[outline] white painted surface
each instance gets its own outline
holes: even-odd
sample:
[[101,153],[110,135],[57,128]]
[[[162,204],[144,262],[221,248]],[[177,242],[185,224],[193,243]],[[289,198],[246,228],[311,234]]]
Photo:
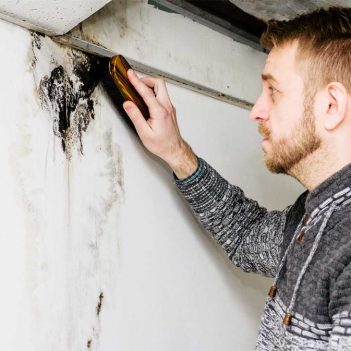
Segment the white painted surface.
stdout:
[[97,11],[111,0],[24,0],[2,0],[0,3],[0,17],[6,20],[31,29],[53,35],[57,35],[66,33],[79,23]]
[[[41,78],[50,73],[53,67],[61,65],[69,72],[71,67],[70,51],[59,47],[47,38],[41,38],[41,49],[32,48],[28,31],[1,21],[2,51],[0,92],[1,90],[1,152],[0,157],[2,168],[0,191],[1,223],[0,273],[3,280],[0,299],[4,302],[0,319],[3,350],[64,351],[87,350],[87,341],[91,340],[91,350],[99,350],[100,318],[97,314],[98,298],[103,291],[102,310],[105,300],[113,299],[118,270],[118,221],[120,208],[124,200],[122,159],[117,129],[112,126],[116,116],[97,113],[98,117],[84,135],[84,158],[79,151],[79,145],[73,143],[70,160],[63,152],[60,139],[54,134],[55,116],[53,112],[41,108],[37,91]],[[33,50],[38,58],[33,69],[32,63]]]
[[[0,21],[1,43],[1,69],[0,160],[1,164],[0,201],[1,230],[0,239],[0,274],[2,281],[0,300],[4,302],[0,316],[3,349],[14,351],[68,351],[87,350],[87,341],[92,339],[90,350],[194,351],[233,350],[248,351],[254,348],[257,329],[269,281],[257,276],[245,274],[233,268],[221,252],[201,229],[177,193],[169,170],[159,161],[146,152],[134,135],[126,126],[99,87],[93,92],[97,101],[96,116],[83,135],[84,156],[75,149],[69,161],[62,150],[60,140],[53,134],[53,115],[40,107],[37,92],[38,77],[47,74],[54,65],[62,64],[69,69],[69,50],[60,48],[48,39],[43,39],[45,48],[33,71],[31,64],[32,51],[28,31]],[[231,181],[243,187],[246,193],[270,208],[282,208],[291,203],[303,189],[288,178],[270,175],[264,168],[256,126],[247,119],[247,112],[230,105],[169,85],[171,97],[177,109],[181,130],[198,154],[206,159]],[[100,317],[96,317],[96,308],[101,290],[105,293]]]
[[[208,351],[253,350],[264,300],[271,281],[256,275],[244,273],[233,267],[222,253],[201,229],[171,183],[171,176],[168,170],[145,151],[127,130],[120,135],[124,151],[125,192],[126,196],[123,214],[120,219],[120,270],[117,294],[114,306],[106,312],[102,325],[102,350],[108,350],[115,344],[126,350],[161,351],[195,350]],[[235,107],[174,86],[169,85],[170,95],[176,107],[181,130],[198,154],[210,162],[229,180],[243,187],[247,195],[256,199],[262,204],[272,209],[283,208],[292,202],[302,190],[297,184],[287,177],[270,175],[263,165],[259,138],[254,123],[248,120],[247,113]],[[118,119],[118,129],[125,129]]]
[[72,34],[86,40],[98,43],[111,50],[130,57],[143,63],[224,93],[250,102],[254,102],[260,90],[260,75],[265,59],[265,54],[241,44],[217,32],[178,14],[165,12],[155,8],[145,0],[114,0],[71,32]]

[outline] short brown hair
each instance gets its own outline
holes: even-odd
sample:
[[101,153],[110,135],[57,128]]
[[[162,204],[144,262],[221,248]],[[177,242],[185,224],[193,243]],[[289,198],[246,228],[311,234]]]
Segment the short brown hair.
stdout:
[[342,83],[351,95],[351,8],[331,7],[328,9],[320,9],[310,13],[301,15],[289,21],[282,21],[272,20],[267,23],[267,29],[263,34],[261,38],[261,45],[268,50],[296,41],[298,42],[298,47],[297,58],[299,63],[301,62],[306,63],[302,66],[305,73],[305,87],[314,95],[319,90],[331,82],[336,81]]

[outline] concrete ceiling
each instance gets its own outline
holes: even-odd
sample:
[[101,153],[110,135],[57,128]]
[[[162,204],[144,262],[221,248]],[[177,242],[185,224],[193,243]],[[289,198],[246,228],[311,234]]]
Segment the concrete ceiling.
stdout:
[[351,0],[259,0],[261,1],[253,0],[229,0],[230,2],[246,12],[262,20],[266,21],[270,19],[287,20],[304,13],[309,12],[321,7],[340,6],[351,7]]
[[282,20],[287,20],[322,7],[327,8],[331,6],[336,6],[351,7],[351,0],[245,0],[148,0],[148,3],[161,5],[166,8],[190,18],[237,41],[261,51],[263,50],[259,43],[260,38],[266,27],[266,22],[271,19]]

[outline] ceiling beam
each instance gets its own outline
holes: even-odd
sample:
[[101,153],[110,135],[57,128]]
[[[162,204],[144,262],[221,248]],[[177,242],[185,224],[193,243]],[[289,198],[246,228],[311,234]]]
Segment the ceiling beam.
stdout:
[[259,51],[264,51],[258,42],[261,34],[265,28],[265,23],[253,16],[243,11],[229,1],[228,0],[212,1],[199,1],[169,0],[153,0],[148,3],[156,3],[167,8],[187,17],[229,37],[236,41],[249,46]]

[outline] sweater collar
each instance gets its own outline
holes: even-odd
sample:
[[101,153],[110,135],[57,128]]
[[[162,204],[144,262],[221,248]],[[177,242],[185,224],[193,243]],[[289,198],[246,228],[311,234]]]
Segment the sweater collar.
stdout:
[[324,181],[313,190],[310,192],[308,192],[305,203],[305,209],[308,214],[310,214],[318,207],[323,207],[323,204],[327,205],[338,198],[351,190],[351,163],[349,163]]

